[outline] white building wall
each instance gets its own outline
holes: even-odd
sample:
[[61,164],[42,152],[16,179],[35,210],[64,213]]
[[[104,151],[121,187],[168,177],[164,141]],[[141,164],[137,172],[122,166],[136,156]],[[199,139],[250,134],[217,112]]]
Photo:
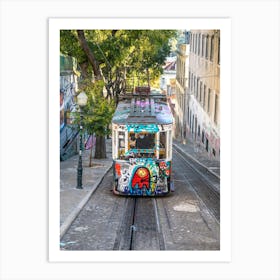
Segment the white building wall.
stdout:
[[[220,145],[220,63],[219,59],[220,45],[220,34],[219,30],[191,30],[190,47],[190,60],[189,71],[190,75],[189,88],[190,97],[188,105],[188,109],[189,113],[187,126],[192,136],[197,142],[202,144],[208,151],[210,156],[219,157]],[[197,118],[197,123],[193,122]]]
[[180,44],[178,48],[177,56],[176,87],[176,98],[174,102],[175,104],[175,125],[176,123],[175,137],[181,140],[181,141],[185,141],[186,133],[187,114],[188,94],[189,66],[189,44]]
[[165,72],[161,75],[160,80],[160,87],[162,90],[167,92],[168,86],[170,86],[170,80],[176,78],[176,71],[163,71]]

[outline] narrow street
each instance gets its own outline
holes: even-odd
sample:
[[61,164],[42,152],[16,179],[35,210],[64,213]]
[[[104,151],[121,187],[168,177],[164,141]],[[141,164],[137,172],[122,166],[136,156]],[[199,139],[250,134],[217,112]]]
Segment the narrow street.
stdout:
[[155,198],[143,197],[129,197],[117,196],[112,193],[112,183],[113,177],[111,168],[99,186],[81,212],[63,237],[60,244],[61,250],[220,250],[220,209],[219,180],[213,174],[201,169],[191,160],[173,146],[173,161],[172,172],[175,191],[168,196]]

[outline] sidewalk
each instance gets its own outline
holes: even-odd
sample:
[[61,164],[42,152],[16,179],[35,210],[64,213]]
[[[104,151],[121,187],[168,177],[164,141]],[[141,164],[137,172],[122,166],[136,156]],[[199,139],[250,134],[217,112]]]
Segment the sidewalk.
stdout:
[[[90,197],[112,165],[112,148],[111,139],[106,139],[106,145],[107,159],[93,159],[93,166],[89,168],[89,158],[90,150],[85,150],[82,155],[83,163],[83,189],[77,189],[77,175],[78,155],[74,156],[67,160],[60,163],[60,235],[62,239],[62,237],[70,226],[74,219],[75,219],[89,199]],[[93,155],[94,157],[94,150]]]
[[[112,165],[112,148],[111,139],[106,139],[106,145],[107,159],[93,159],[93,167],[88,167],[90,150],[85,150],[83,153],[83,189],[81,190],[76,188],[77,184],[77,173],[78,155],[74,156],[67,160],[60,163],[60,234],[61,238],[69,228],[73,221],[78,215],[108,171]],[[184,152],[189,156],[200,162],[203,165],[213,172],[219,175],[220,167],[220,161],[209,158],[209,157],[204,148],[198,146],[190,139],[188,139],[185,145],[174,139],[173,144]]]
[[185,144],[184,144],[179,141],[175,139],[173,139],[173,144],[179,149],[185,153],[189,156],[197,161],[211,172],[219,176],[220,176],[220,160],[210,156],[204,147],[198,145],[193,139],[189,138],[188,137]]

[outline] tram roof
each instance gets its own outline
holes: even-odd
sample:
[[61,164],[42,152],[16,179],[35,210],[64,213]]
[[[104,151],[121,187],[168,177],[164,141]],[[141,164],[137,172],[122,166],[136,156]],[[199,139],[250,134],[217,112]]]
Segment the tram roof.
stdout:
[[112,122],[116,124],[128,124],[132,123],[151,124],[173,124],[173,116],[169,106],[166,100],[166,96],[159,94],[157,95],[133,95],[125,97],[118,104],[117,108],[113,117]]

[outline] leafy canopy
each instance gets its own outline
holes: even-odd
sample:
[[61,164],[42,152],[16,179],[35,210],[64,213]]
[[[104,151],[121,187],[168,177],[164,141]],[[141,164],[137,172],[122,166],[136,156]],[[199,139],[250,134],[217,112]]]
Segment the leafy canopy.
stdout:
[[[102,93],[104,86],[104,81],[97,81],[93,83],[89,81],[81,88],[87,93],[88,99],[86,106],[82,109],[83,115],[83,123],[84,127],[88,134],[92,135],[93,133],[97,136],[105,136],[110,134],[109,125],[115,109],[115,105],[113,100],[105,99]],[[79,116],[77,116],[78,123],[80,120]]]
[[[113,76],[121,70],[126,69],[127,78],[135,76],[142,80],[140,73],[144,76],[148,70],[151,79],[158,78],[162,71],[162,66],[171,49],[171,40],[177,36],[177,30],[84,30],[85,37],[92,53],[98,62],[99,66],[102,71],[105,81],[108,81]],[[60,49],[62,53],[75,57],[80,64],[87,62],[87,58],[79,44],[76,30],[61,30],[61,40]],[[89,74],[92,70],[88,63],[87,71]]]

